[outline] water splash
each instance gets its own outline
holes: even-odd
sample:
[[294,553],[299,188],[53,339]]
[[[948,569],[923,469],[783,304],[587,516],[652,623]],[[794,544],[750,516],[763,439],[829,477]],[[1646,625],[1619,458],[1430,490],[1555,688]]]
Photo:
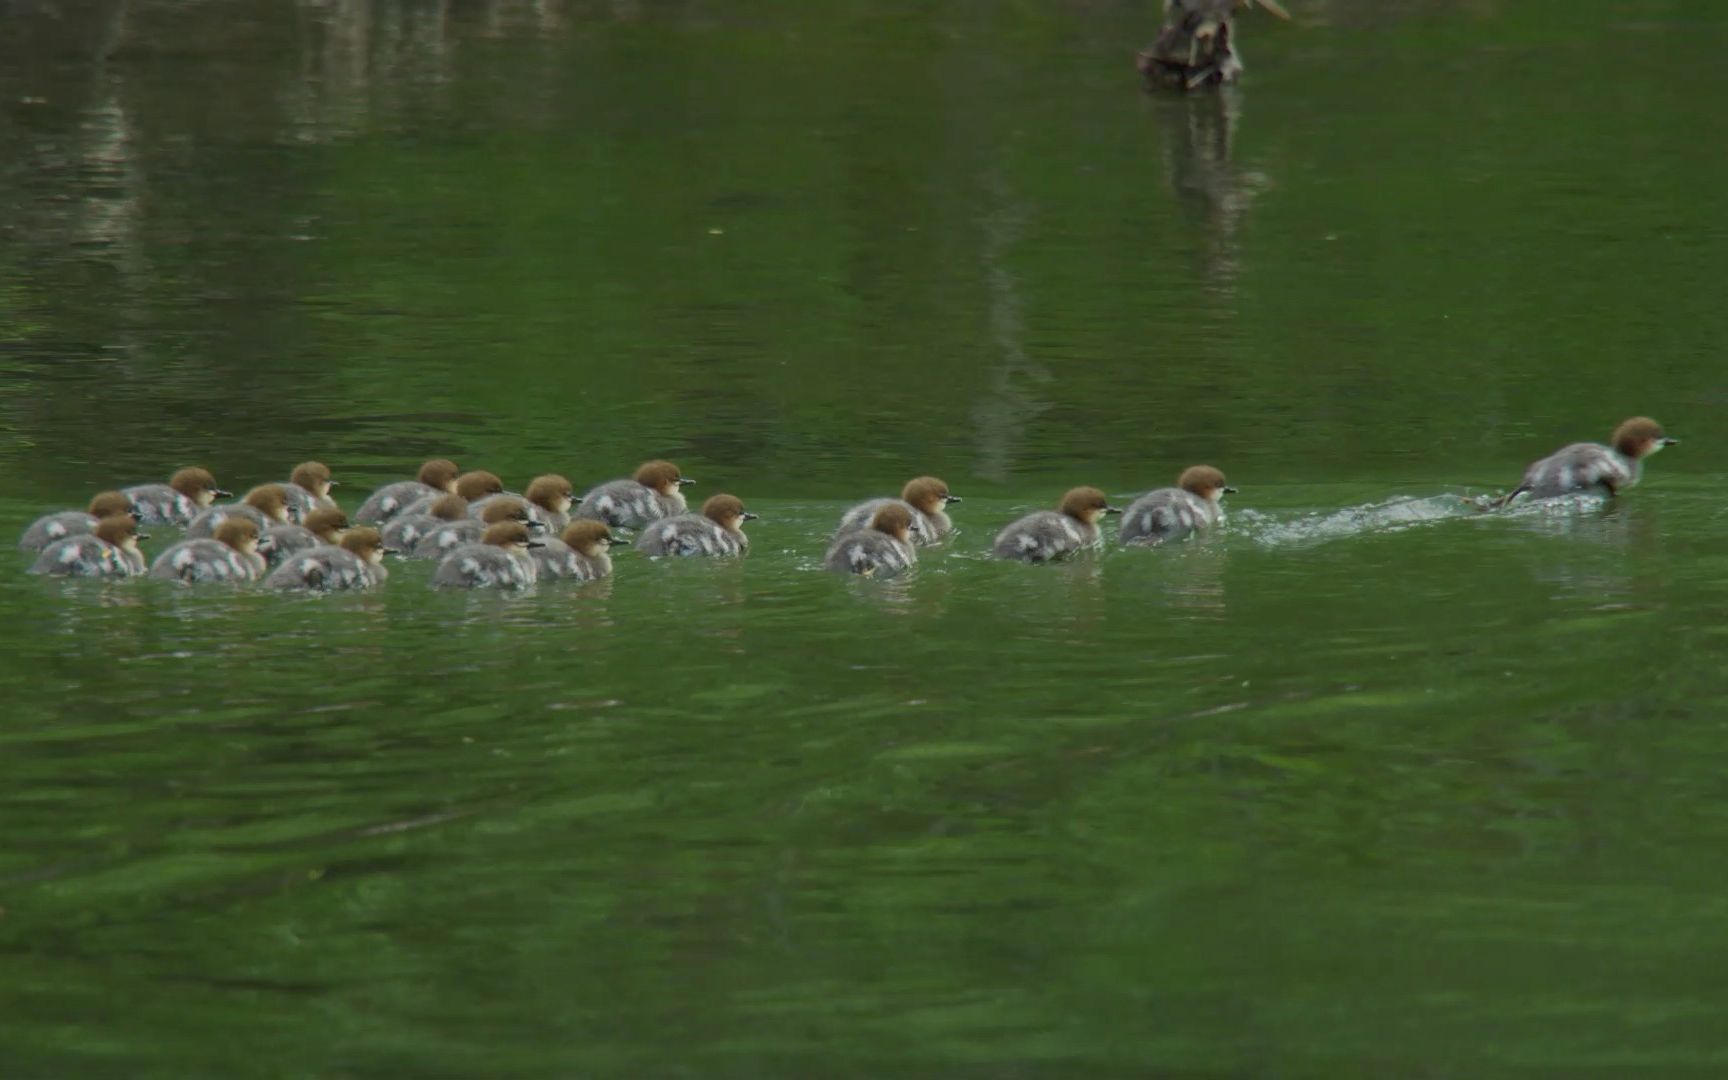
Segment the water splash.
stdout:
[[1251,510],[1236,511],[1231,514],[1239,532],[1258,544],[1267,547],[1310,546],[1339,539],[1410,528],[1447,520],[1480,516],[1483,511],[1477,500],[1456,493],[1427,497],[1399,497],[1324,513],[1313,513],[1290,519]]

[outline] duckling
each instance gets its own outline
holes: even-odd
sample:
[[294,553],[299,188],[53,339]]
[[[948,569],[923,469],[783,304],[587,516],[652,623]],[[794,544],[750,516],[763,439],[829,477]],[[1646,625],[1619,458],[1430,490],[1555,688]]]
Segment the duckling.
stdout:
[[399,553],[412,552],[420,540],[429,532],[447,523],[467,520],[469,504],[457,494],[441,495],[431,502],[426,513],[404,513],[396,515],[381,530],[386,550]]
[[609,576],[613,570],[608,548],[627,541],[612,536],[609,528],[603,521],[579,520],[567,524],[560,539],[548,539],[532,552],[541,579],[565,578],[586,581]]
[[992,550],[997,557],[1039,563],[1060,559],[1084,549],[1100,546],[1102,534],[1097,521],[1104,515],[1122,513],[1119,508],[1111,506],[1103,493],[1094,487],[1076,487],[1065,494],[1057,511],[1040,511],[1022,517],[1005,528],[996,538]]
[[1221,495],[1236,493],[1236,488],[1227,485],[1223,473],[1211,466],[1197,465],[1184,470],[1179,476],[1176,487],[1155,490],[1134,501],[1125,512],[1119,534],[1119,543],[1149,546],[1182,539],[1218,524],[1223,518]]
[[145,573],[145,558],[137,546],[140,539],[148,539],[148,534],[140,534],[130,513],[101,517],[92,533],[71,535],[53,542],[44,549],[28,572],[34,574],[80,577],[129,577]]
[[544,543],[532,537],[526,524],[519,521],[502,521],[487,527],[482,542],[460,545],[444,556],[434,572],[431,585],[440,588],[496,588],[519,589],[535,584],[538,569],[530,552]]
[[231,492],[220,488],[211,473],[203,468],[192,467],[182,469],[173,474],[168,484],[145,484],[125,488],[121,491],[138,511],[140,524],[187,524],[202,510],[211,506],[217,498],[231,498]]
[[286,486],[268,482],[249,490],[241,503],[211,507],[194,518],[187,526],[186,539],[211,538],[220,523],[231,518],[242,518],[252,522],[257,528],[260,535],[271,526],[291,523],[288,507],[289,498]]
[[732,495],[720,494],[707,499],[700,514],[684,514],[653,522],[636,541],[636,550],[650,556],[733,556],[746,554],[748,547],[748,538],[741,528],[742,522],[755,519],[759,515],[745,511],[742,502]]
[[336,545],[349,524],[346,514],[338,508],[320,508],[308,513],[302,524],[278,524],[266,529],[261,537],[258,550],[265,556],[268,564],[274,567],[296,554],[324,545]]
[[316,509],[336,507],[336,503],[329,492],[340,483],[332,478],[330,469],[321,462],[309,461],[297,465],[291,474],[289,483],[284,486],[290,520],[296,523],[302,523],[307,515]]
[[407,506],[424,498],[455,493],[455,482],[460,470],[455,462],[444,459],[432,459],[422,465],[415,480],[393,482],[374,491],[354,514],[355,522],[366,524],[382,524],[403,511]]
[[126,516],[136,520],[140,513],[125,495],[118,491],[105,491],[92,498],[86,511],[69,510],[52,513],[39,518],[26,529],[19,543],[19,549],[29,552],[40,552],[56,541],[74,536],[91,534],[101,519],[110,516]]
[[[506,495],[501,479],[494,474],[483,470],[477,470],[462,474],[457,478],[454,492],[469,503],[471,516],[478,518],[479,514],[472,508],[492,497]],[[435,498],[427,497],[416,501],[400,512],[404,515],[428,513]],[[509,497],[521,501],[521,496],[509,495]]]
[[824,559],[824,566],[830,570],[867,576],[885,576],[908,569],[916,562],[917,556],[913,541],[916,510],[895,500],[884,500],[869,521],[868,528],[842,533],[829,549]]
[[680,489],[696,481],[683,477],[677,466],[671,462],[656,460],[643,463],[630,479],[620,479],[601,484],[586,493],[574,511],[573,517],[604,521],[612,527],[633,528],[688,512],[688,506]]
[[332,591],[366,589],[381,584],[389,574],[383,564],[384,544],[380,531],[367,525],[346,531],[338,545],[322,545],[294,554],[275,569],[264,581],[264,587],[284,591]]
[[1590,443],[1572,444],[1529,466],[1520,484],[1499,502],[1502,507],[1525,495],[1532,499],[1545,499],[1574,493],[1595,492],[1611,496],[1638,483],[1641,478],[1644,459],[1666,447],[1678,444],[1678,440],[1666,436],[1660,424],[1651,418],[1639,416],[1627,419],[1616,428],[1608,446]]
[[517,498],[497,499],[481,511],[480,521],[469,518],[440,524],[422,535],[408,554],[414,558],[440,559],[454,548],[467,544],[482,543],[485,530],[492,525],[504,522],[517,522],[536,532],[541,526],[532,521],[526,504]]
[[963,501],[960,497],[952,495],[947,484],[936,477],[922,476],[907,482],[898,500],[882,498],[869,500],[850,509],[843,516],[836,535],[842,536],[850,532],[869,528],[876,512],[886,505],[896,504],[913,511],[912,542],[920,547],[941,542],[953,532],[953,523],[945,511],[946,505]]
[[522,495],[507,492],[501,495],[490,495],[471,505],[470,513],[477,517],[482,508],[495,498],[517,498],[528,504],[531,519],[541,525],[549,532],[561,532],[570,520],[570,513],[573,503],[573,487],[566,478],[555,474],[547,474],[534,478]]
[[175,544],[159,555],[148,572],[152,579],[176,580],[188,584],[252,581],[262,577],[266,569],[266,561],[257,552],[259,533],[256,524],[244,518],[232,517],[216,526],[213,539],[187,539]]

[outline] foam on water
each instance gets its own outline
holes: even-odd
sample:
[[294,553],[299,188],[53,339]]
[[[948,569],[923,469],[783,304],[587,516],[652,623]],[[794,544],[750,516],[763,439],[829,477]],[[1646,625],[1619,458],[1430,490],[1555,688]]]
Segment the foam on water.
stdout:
[[1418,498],[1403,496],[1322,513],[1308,513],[1291,519],[1253,510],[1232,511],[1232,523],[1240,534],[1265,547],[1307,546],[1362,535],[1403,529],[1451,519],[1479,516],[1483,511],[1475,500],[1461,495],[1445,494]]

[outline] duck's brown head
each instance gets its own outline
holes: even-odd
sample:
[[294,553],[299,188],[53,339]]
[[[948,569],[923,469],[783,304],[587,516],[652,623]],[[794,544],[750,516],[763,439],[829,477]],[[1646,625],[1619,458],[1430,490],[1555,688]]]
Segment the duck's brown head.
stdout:
[[491,499],[481,510],[481,522],[489,526],[501,522],[518,522],[528,525],[532,522],[532,516],[528,506],[523,500],[513,497]]
[[544,546],[542,542],[533,538],[527,526],[518,521],[501,521],[488,527],[482,538],[482,543],[507,549],[524,551],[530,548]]
[[136,521],[128,514],[102,516],[92,533],[96,538],[133,553],[137,552],[137,544],[140,539],[148,539],[148,535],[139,533]]
[[245,504],[259,511],[268,519],[281,523],[289,522],[288,505],[288,493],[282,485],[273,482],[256,486],[248,492],[243,500]]
[[636,482],[652,489],[662,496],[672,496],[681,487],[695,482],[683,477],[677,465],[667,461],[656,460],[647,462],[639,466],[633,477]]
[[455,483],[460,471],[459,466],[454,462],[447,459],[434,459],[424,462],[417,475],[418,482],[448,493],[455,493]]
[[337,482],[333,480],[329,468],[319,461],[308,461],[297,465],[291,473],[290,482],[308,492],[317,498],[326,498]]
[[256,555],[259,539],[259,530],[252,521],[237,517],[228,517],[218,524],[214,532],[214,539],[236,551],[248,555]]
[[1666,436],[1660,424],[1651,418],[1639,416],[1627,419],[1618,426],[1612,437],[1612,444],[1615,450],[1625,457],[1636,460],[1655,453],[1664,447],[1677,444],[1678,440]]
[[705,501],[702,508],[702,515],[729,531],[739,531],[743,522],[755,519],[759,516],[746,511],[740,499],[728,494],[718,494]]
[[612,544],[624,542],[614,538],[605,522],[585,519],[573,522],[565,528],[561,538],[566,545],[587,557],[596,557],[606,552]]
[[1203,465],[1197,465],[1185,469],[1178,479],[1178,487],[1202,499],[1214,501],[1224,494],[1235,493],[1236,488],[1228,486],[1223,473],[1214,467]]
[[910,542],[914,521],[911,513],[906,507],[896,503],[889,503],[877,510],[871,519],[870,528],[894,537],[903,542]]
[[1084,486],[1071,489],[1064,496],[1059,507],[1061,513],[1089,525],[1095,525],[1103,515],[1121,513],[1120,508],[1111,506],[1103,492],[1095,487]]
[[105,491],[93,496],[87,508],[87,512],[98,520],[113,516],[126,516],[136,519],[140,514],[129,498],[119,491]]
[[382,563],[384,556],[384,545],[381,533],[376,529],[365,525],[348,530],[341,538],[340,545],[343,549],[374,565]]
[[555,474],[546,474],[537,477],[529,484],[524,493],[525,498],[530,502],[554,514],[567,514],[574,502],[572,485],[565,477]]
[[927,516],[933,516],[940,512],[948,503],[961,501],[960,498],[951,495],[948,485],[940,479],[932,476],[922,476],[909,481],[903,489],[901,498]]
[[349,524],[346,514],[338,508],[320,508],[309,513],[301,524],[304,528],[316,536],[323,544],[336,544]]
[[461,475],[455,482],[454,493],[471,502],[476,501],[487,496],[502,493],[505,488],[500,478],[494,474],[483,470],[476,470]]
[[180,470],[173,474],[169,482],[170,487],[200,507],[209,507],[218,498],[231,497],[231,492],[221,489],[209,471],[199,467],[188,467]]

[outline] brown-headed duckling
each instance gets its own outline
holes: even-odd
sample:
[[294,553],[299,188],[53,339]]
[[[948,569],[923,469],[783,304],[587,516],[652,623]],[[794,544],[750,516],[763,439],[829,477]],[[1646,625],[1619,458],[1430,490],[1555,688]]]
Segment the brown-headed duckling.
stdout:
[[1057,511],[1038,511],[1016,520],[1000,532],[993,545],[993,553],[1000,558],[1038,563],[1056,560],[1101,543],[1102,533],[1098,523],[1103,516],[1122,512],[1110,504],[1103,492],[1093,487],[1077,487],[1066,492]]
[[26,529],[18,544],[21,550],[38,553],[56,541],[74,536],[91,534],[100,520],[110,516],[126,516],[137,520],[139,512],[129,499],[120,491],[105,491],[94,496],[85,511],[71,510],[52,513],[39,518]]
[[148,572],[152,579],[176,580],[188,584],[253,581],[264,575],[266,564],[264,558],[258,554],[259,530],[253,522],[241,517],[231,517],[216,526],[213,538],[186,539],[175,544],[159,555]]
[[1627,419],[1616,428],[1608,445],[1589,443],[1572,444],[1528,466],[1520,485],[1501,500],[1502,506],[1522,496],[1539,499],[1589,492],[1611,496],[1638,483],[1641,478],[1644,460],[1667,446],[1676,445],[1678,440],[1667,436],[1658,421],[1642,416]]
[[354,514],[354,521],[363,524],[381,524],[400,514],[409,506],[425,498],[455,493],[455,481],[461,470],[455,462],[445,459],[431,459],[422,465],[415,480],[391,482],[374,491]]
[[947,484],[938,477],[922,476],[913,479],[905,485],[899,499],[881,498],[872,499],[852,507],[843,514],[836,536],[869,528],[875,514],[884,505],[893,504],[902,505],[913,512],[912,543],[922,546],[939,543],[953,532],[953,523],[944,510],[948,504],[963,501],[960,497],[952,495]]
[[532,553],[541,579],[559,579],[592,580],[608,576],[613,571],[609,548],[627,542],[611,534],[610,527],[603,522],[594,520],[578,520],[568,524],[558,539],[547,539],[542,547],[534,549]]
[[755,519],[759,516],[746,510],[740,499],[728,494],[718,494],[704,502],[701,514],[683,514],[657,521],[644,530],[635,546],[638,551],[651,556],[737,556],[747,552],[749,541],[742,528],[742,522]]
[[594,487],[585,494],[573,512],[573,517],[604,521],[612,527],[634,528],[685,513],[689,509],[681,489],[695,482],[683,476],[677,465],[664,460],[652,460],[639,465],[632,478],[610,481]]
[[913,541],[916,510],[896,500],[887,500],[873,513],[867,528],[842,533],[831,545],[824,558],[824,565],[828,570],[865,576],[885,576],[906,570],[915,564],[917,557]]
[[264,582],[265,587],[285,591],[338,591],[370,588],[382,583],[389,574],[383,564],[384,542],[380,531],[370,526],[361,526],[347,530],[336,545],[323,545],[297,553],[282,562]]
[[145,560],[137,542],[149,536],[139,533],[137,523],[129,513],[101,517],[91,533],[71,535],[55,541],[44,548],[29,570],[32,574],[74,577],[132,577],[145,573]]
[[1223,520],[1222,496],[1237,491],[1227,484],[1223,472],[1211,466],[1197,465],[1185,469],[1180,475],[1175,487],[1154,490],[1134,501],[1124,513],[1119,536],[1119,543],[1149,546],[1182,539],[1215,526]]
[[445,555],[433,573],[431,585],[438,588],[489,588],[520,589],[534,584],[537,578],[537,567],[531,552],[543,543],[534,537],[525,523],[518,521],[502,521],[488,527],[479,543],[462,544]]
[[217,498],[231,498],[231,493],[220,488],[210,472],[197,466],[176,471],[167,484],[146,484],[123,488],[122,492],[137,510],[141,524],[187,524],[201,511],[211,506]]
[[221,522],[233,518],[241,518],[253,522],[261,536],[265,530],[275,525],[291,523],[288,490],[283,484],[265,483],[250,489],[240,503],[209,507],[187,525],[186,537],[190,539],[213,537],[215,529]]

